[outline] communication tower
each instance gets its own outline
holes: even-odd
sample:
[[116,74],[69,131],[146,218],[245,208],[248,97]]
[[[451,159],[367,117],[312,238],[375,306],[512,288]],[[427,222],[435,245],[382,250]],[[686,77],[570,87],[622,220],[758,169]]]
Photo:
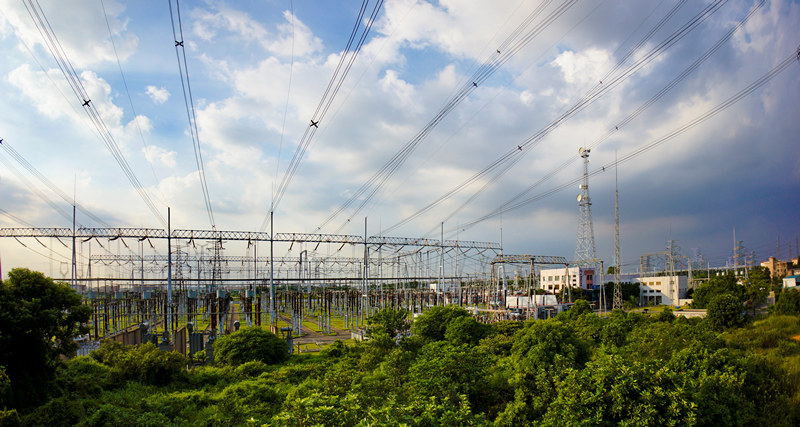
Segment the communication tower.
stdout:
[[621,287],[619,279],[619,275],[621,274],[621,251],[619,235],[619,220],[618,185],[618,180],[617,167],[615,164],[615,280],[613,298],[613,309],[621,309],[623,308]]
[[589,193],[588,177],[589,149],[579,148],[579,156],[583,159],[583,179],[580,185],[580,193],[577,197],[580,215],[577,236],[577,242],[575,256],[575,262],[580,267],[594,267],[597,262],[591,209],[591,199]]

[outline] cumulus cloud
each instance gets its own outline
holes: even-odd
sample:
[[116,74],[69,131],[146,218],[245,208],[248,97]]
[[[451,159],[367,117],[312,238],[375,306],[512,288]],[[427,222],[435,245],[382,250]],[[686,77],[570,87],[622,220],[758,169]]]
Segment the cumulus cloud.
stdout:
[[157,87],[150,85],[146,87],[146,93],[154,103],[158,104],[162,104],[166,102],[169,98],[171,94],[168,90],[163,87]]
[[174,167],[176,164],[176,158],[177,154],[175,151],[171,151],[155,145],[151,145],[143,148],[142,147],[142,151],[149,163],[153,163],[158,162],[166,166],[170,167]]

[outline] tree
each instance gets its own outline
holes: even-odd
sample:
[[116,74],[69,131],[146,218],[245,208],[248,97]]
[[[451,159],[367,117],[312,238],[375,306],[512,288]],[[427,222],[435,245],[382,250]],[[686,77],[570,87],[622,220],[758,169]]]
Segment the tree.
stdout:
[[765,267],[757,267],[750,271],[748,279],[744,283],[747,298],[751,306],[754,316],[757,306],[763,304],[766,300],[772,287],[771,283],[769,270]]
[[446,329],[445,335],[445,339],[456,345],[461,344],[468,344],[474,346],[482,339],[490,335],[493,326],[478,322],[473,316],[468,317],[460,317],[456,318],[449,323]]
[[412,331],[416,334],[429,341],[440,341],[445,339],[445,333],[450,322],[455,319],[461,317],[471,317],[471,314],[463,308],[453,305],[447,306],[438,306],[432,308],[415,319],[411,327]]
[[485,387],[487,379],[486,372],[490,365],[490,359],[476,348],[465,345],[456,345],[446,342],[431,342],[423,347],[414,364],[410,367],[408,387],[411,395],[415,397],[440,397],[455,404],[459,402],[459,395],[467,395],[473,404],[477,403],[476,398]]
[[217,363],[237,366],[246,362],[258,360],[268,364],[273,364],[282,362],[288,358],[288,344],[283,340],[267,330],[257,327],[244,327],[233,333],[223,336],[214,342],[215,358]]
[[714,297],[708,305],[707,310],[707,319],[710,323],[712,327],[719,330],[731,327],[739,326],[742,322],[742,313],[743,309],[742,302],[736,297],[730,294],[722,294]]
[[792,315],[800,314],[800,292],[796,289],[784,289],[780,294],[780,298],[778,298],[774,308],[775,314]]
[[727,293],[735,297],[741,303],[747,300],[745,288],[737,283],[736,277],[732,274],[728,274],[721,276],[714,276],[705,283],[696,289],[692,296],[693,300],[692,305],[693,308],[705,308],[715,296]]
[[640,426],[655,425],[693,425],[695,416],[694,404],[689,399],[689,395],[682,385],[683,381],[680,374],[646,360],[626,360],[619,356],[600,353],[598,359],[588,363],[585,369],[570,371],[568,377],[558,384],[557,396],[553,396],[553,401],[544,415],[541,425],[564,426],[564,420],[570,420],[577,425],[635,425]]
[[40,401],[47,395],[48,386],[53,380],[56,366],[60,363],[59,357],[72,353],[77,347],[73,340],[79,334],[88,332],[87,328],[80,325],[90,320],[91,308],[81,303],[81,297],[64,283],[58,283],[40,273],[24,269],[13,269],[8,274],[8,279],[0,284],[0,366],[5,366],[11,385],[12,403],[18,407],[25,407]]
[[372,337],[377,331],[385,331],[390,337],[394,338],[397,334],[406,332],[410,327],[408,320],[408,311],[401,308],[384,308],[368,318],[366,332],[368,337]]

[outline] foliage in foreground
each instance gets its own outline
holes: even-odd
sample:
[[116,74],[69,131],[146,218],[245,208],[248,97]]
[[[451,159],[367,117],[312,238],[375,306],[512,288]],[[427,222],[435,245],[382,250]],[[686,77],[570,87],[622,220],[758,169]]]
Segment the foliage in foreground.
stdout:
[[[562,425],[566,422],[588,425],[800,425],[800,318],[795,315],[774,315],[740,326],[741,317],[721,326],[710,320],[688,319],[667,313],[652,317],[618,310],[601,319],[580,302],[575,310],[548,320],[481,325],[460,307],[442,307],[430,310],[409,325],[413,335],[397,334],[408,329],[407,318],[395,310],[371,317],[373,336],[388,338],[348,346],[338,342],[318,356],[293,356],[279,363],[244,358],[185,371],[182,359],[149,346],[125,347],[108,344],[89,357],[75,358],[57,371],[57,395],[38,408],[11,413],[0,413],[0,417],[26,424],[141,425],[265,425],[288,426],[335,425]],[[248,340],[231,340],[230,354],[241,354]],[[742,302],[734,300],[735,316],[741,316]]]
[[10,270],[7,280],[0,282],[0,373],[0,395],[0,410],[7,406],[25,407],[39,403],[48,396],[56,369],[61,363],[60,357],[66,355],[75,350],[76,346],[72,338],[89,330],[78,325],[89,320],[91,309],[81,303],[81,298],[64,283],[58,283],[38,272],[18,268]]

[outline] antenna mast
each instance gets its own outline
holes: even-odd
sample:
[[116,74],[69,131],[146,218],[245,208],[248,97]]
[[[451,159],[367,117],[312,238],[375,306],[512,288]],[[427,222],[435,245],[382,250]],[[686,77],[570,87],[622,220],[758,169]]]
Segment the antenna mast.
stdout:
[[588,175],[589,149],[579,148],[579,157],[583,158],[583,180],[580,186],[581,193],[577,197],[580,213],[580,220],[577,235],[577,243],[575,255],[575,262],[580,267],[596,267],[597,263],[591,209],[591,200],[589,194]]
[[613,300],[613,309],[622,309],[622,296],[621,287],[619,279],[619,276],[621,272],[621,253],[619,233],[619,214],[618,191],[618,166],[616,162],[616,154],[615,157],[615,277]]

